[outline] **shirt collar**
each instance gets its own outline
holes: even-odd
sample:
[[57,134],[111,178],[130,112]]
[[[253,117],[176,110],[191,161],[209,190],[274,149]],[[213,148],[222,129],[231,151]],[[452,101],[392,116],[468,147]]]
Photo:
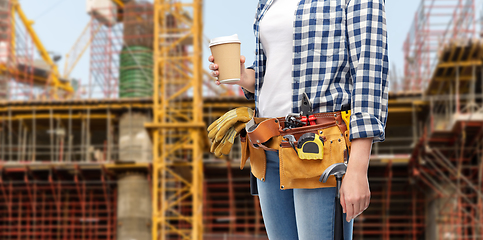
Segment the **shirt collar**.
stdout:
[[260,21],[263,17],[266,12],[272,4],[274,0],[260,0],[260,5],[264,6],[263,7],[260,11],[257,16],[257,20]]

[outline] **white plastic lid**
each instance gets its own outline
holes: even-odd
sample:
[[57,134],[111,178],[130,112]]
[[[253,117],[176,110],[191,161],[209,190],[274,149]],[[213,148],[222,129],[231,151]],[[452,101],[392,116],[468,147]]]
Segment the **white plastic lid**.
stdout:
[[233,34],[235,35],[221,37],[215,38],[210,40],[209,48],[215,45],[229,43],[241,43],[239,39],[237,34]]

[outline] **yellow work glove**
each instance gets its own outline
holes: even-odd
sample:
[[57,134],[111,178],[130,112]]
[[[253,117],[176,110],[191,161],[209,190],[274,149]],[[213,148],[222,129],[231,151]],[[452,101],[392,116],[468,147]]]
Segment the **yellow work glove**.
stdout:
[[242,107],[231,110],[213,122],[207,129],[209,133],[208,136],[211,140],[220,141],[225,136],[229,128],[234,126],[238,122],[246,123],[252,119],[253,115],[253,110],[246,107]]
[[214,152],[215,156],[220,157],[223,155],[228,155],[231,150],[235,138],[237,134],[233,127],[231,127],[226,133],[217,146]]
[[224,155],[228,155],[234,143],[234,141],[237,135],[243,130],[244,130],[246,123],[241,122],[237,122],[236,124],[228,129],[223,136],[223,138],[218,141],[215,140],[217,139],[212,139],[212,144],[210,150],[210,152],[215,153],[215,156],[220,157],[221,157],[223,153]]

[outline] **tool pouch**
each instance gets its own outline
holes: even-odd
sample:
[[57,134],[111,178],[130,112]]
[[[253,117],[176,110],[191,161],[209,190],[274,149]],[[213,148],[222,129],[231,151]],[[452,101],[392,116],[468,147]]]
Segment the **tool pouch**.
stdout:
[[242,156],[241,158],[240,169],[243,169],[245,165],[247,160],[250,159],[251,170],[253,175],[257,178],[264,181],[265,177],[266,163],[266,156],[264,150],[260,148],[256,148],[251,144],[249,139],[245,136],[240,135],[241,149]]
[[[324,139],[323,152],[323,159],[300,159],[297,153],[289,142],[285,141],[281,142],[279,151],[280,165],[280,181],[281,189],[306,188],[335,187],[336,183],[334,176],[330,177],[326,183],[322,183],[318,181],[325,169],[335,163],[342,163],[347,156],[346,149],[346,139],[337,124],[331,122],[331,124],[302,127],[289,130],[282,133],[282,135],[292,134],[298,140],[302,134],[309,132],[313,132],[320,136]],[[298,142],[294,142],[296,147]]]

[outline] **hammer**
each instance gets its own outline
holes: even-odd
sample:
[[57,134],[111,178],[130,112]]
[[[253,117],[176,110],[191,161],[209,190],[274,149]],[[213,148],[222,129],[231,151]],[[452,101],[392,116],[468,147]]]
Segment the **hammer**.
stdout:
[[344,163],[337,163],[330,166],[324,171],[319,180],[321,182],[325,183],[330,175],[334,175],[336,179],[337,183],[337,193],[335,199],[335,213],[334,240],[344,240],[343,233],[343,218],[342,207],[340,203],[340,195],[339,191],[341,186],[342,176],[346,173],[347,165]]

